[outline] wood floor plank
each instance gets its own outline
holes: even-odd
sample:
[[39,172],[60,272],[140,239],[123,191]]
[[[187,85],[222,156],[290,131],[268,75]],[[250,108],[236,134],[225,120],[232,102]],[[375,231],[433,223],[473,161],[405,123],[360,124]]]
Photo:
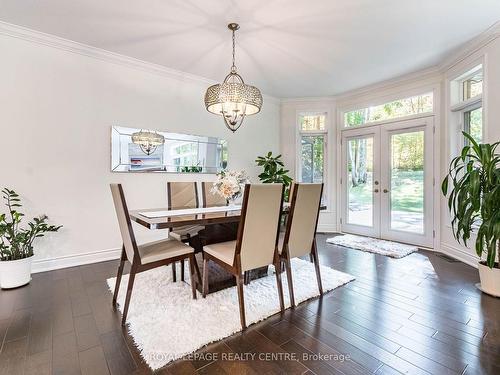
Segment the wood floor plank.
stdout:
[[110,374],[115,375],[127,374],[135,370],[137,366],[135,364],[120,330],[118,331],[113,331],[100,335],[100,339],[110,373]]
[[76,336],[74,332],[70,332],[54,336],[53,340],[52,363],[53,375],[77,375],[81,374],[77,347]]
[[109,371],[102,347],[100,346],[95,346],[91,348],[80,352],[79,353],[79,361],[82,375],[109,375]]
[[74,318],[75,333],[76,333],[78,349],[79,351],[83,351],[99,345],[100,345],[99,333],[96,326],[94,318],[92,314],[80,316]]
[[24,371],[24,375],[48,375],[52,374],[52,350],[48,350],[43,352],[36,352],[38,353],[28,355],[25,364]]

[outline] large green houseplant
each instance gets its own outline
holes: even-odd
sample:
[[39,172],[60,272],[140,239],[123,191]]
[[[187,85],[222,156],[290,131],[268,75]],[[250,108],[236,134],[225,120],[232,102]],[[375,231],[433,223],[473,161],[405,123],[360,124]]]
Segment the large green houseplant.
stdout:
[[257,165],[263,168],[263,171],[258,176],[260,180],[264,183],[282,183],[285,187],[285,195],[287,196],[289,188],[292,182],[292,178],[288,176],[289,170],[284,169],[284,164],[281,159],[281,155],[273,156],[272,152],[268,152],[268,154],[264,156],[258,156],[255,161]]
[[32,219],[32,221],[28,222],[26,227],[21,227],[24,214],[18,211],[22,204],[18,194],[14,191],[4,187],[2,194],[8,212],[0,214],[0,288],[11,288],[20,286],[29,283],[31,276],[31,263],[33,255],[33,244],[36,239],[42,237],[48,232],[56,232],[62,227],[47,224],[48,217],[44,215]]
[[475,234],[475,248],[477,255],[482,259],[485,255],[485,260],[479,263],[481,283],[481,290],[493,295],[500,296],[500,271],[499,264],[496,260],[500,252],[500,154],[496,153],[500,142],[489,144],[479,144],[468,134],[463,132],[464,137],[470,143],[462,149],[461,154],[453,159],[450,165],[448,174],[442,182],[442,191],[444,195],[448,195],[448,206],[452,216],[451,224],[455,238],[466,245],[471,236]]

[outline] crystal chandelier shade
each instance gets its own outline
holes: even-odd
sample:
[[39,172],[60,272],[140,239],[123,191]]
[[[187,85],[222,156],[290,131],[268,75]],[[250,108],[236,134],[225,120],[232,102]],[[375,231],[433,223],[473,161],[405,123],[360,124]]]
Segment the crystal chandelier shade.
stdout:
[[141,130],[141,131],[132,134],[131,138],[133,143],[139,145],[141,149],[146,155],[150,155],[156,151],[157,147],[164,144],[165,140],[164,136],[155,132]]
[[237,72],[235,64],[235,31],[239,29],[239,24],[232,23],[227,26],[232,31],[233,45],[233,62],[230,73],[226,77],[223,83],[210,86],[207,90],[205,96],[205,108],[211,113],[222,116],[227,127],[234,132],[240,127],[245,117],[260,112],[263,102],[262,96],[259,89],[254,86],[246,84],[242,78]]

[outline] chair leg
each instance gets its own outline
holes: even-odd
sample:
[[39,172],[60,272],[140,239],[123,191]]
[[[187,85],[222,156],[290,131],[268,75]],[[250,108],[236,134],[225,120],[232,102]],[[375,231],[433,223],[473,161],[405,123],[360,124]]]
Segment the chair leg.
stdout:
[[126,319],[128,312],[131,296],[134,282],[135,278],[136,270],[133,264],[129,275],[129,280],[127,290],[124,307],[122,314],[122,325],[124,326],[126,323]]
[[246,325],[245,311],[244,298],[243,286],[244,282],[243,281],[243,277],[240,275],[235,275],[236,279],[238,292],[238,296],[240,313],[240,320],[242,328],[243,331],[247,328]]
[[317,251],[316,241],[314,241],[313,244],[313,246],[311,254],[314,260],[315,267],[318,285],[319,291],[321,296],[323,293],[323,291],[321,277],[320,272],[319,259]]
[[172,264],[172,274],[173,282],[176,282],[176,265],[174,261]]
[[[285,309],[284,305],[284,301],[282,283],[281,276],[281,272],[277,272],[275,271],[275,272],[277,283],[278,292],[280,304],[280,309],[282,313],[283,313]],[[275,265],[275,270],[277,270],[279,269],[279,260]]]
[[124,265],[126,257],[125,249],[123,245],[122,247],[122,252],[120,260],[120,264],[118,269],[117,276],[114,293],[112,303],[113,307],[117,308],[116,307],[117,302],[117,298],[122,277],[123,273]]
[[289,291],[291,307],[293,308],[295,307],[295,303],[293,285],[292,275],[291,264],[290,260],[287,254],[287,256],[284,260],[287,277]]
[[193,299],[197,299],[196,286],[197,282],[195,277],[195,273],[194,264],[196,262],[194,254],[190,254],[189,259],[190,274],[191,280],[191,285],[193,297]]
[[202,291],[203,298],[205,298],[208,293],[208,260],[205,256],[203,263],[203,276]]
[[181,281],[185,281],[185,269],[184,271],[185,264],[184,260],[182,260],[180,261],[181,267]]

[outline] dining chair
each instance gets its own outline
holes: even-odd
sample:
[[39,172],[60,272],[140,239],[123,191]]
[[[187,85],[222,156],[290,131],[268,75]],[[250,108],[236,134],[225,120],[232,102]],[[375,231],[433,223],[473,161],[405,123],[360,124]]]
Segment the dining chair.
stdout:
[[286,229],[284,233],[280,233],[278,248],[281,258],[284,262],[287,275],[291,306],[295,306],[291,265],[291,258],[303,256],[309,254],[312,262],[314,263],[318,286],[320,294],[323,294],[315,234],[316,234],[318,220],[322,193],[323,189],[323,184],[303,183],[295,183],[291,198]]
[[[199,207],[198,198],[198,191],[196,182],[167,182],[168,210],[197,208]],[[200,230],[204,229],[204,226],[192,225],[185,225],[187,226],[178,227],[170,230],[169,237],[181,242],[191,242],[193,237],[197,236]],[[176,268],[175,263],[172,263],[172,268],[173,280],[176,281]],[[181,281],[184,281],[184,261],[181,261]]]
[[194,266],[195,260],[193,248],[181,242],[169,239],[162,240],[139,245],[137,244],[130,218],[124,194],[121,184],[110,184],[111,190],[120,230],[123,243],[119,268],[118,269],[116,283],[112,302],[115,309],[119,289],[125,262],[127,259],[131,264],[129,278],[124,307],[122,313],[122,325],[125,325],[136,274],[155,268],[167,265],[180,260],[188,259],[190,268],[192,293],[193,299],[196,299],[196,280],[200,281],[199,274],[197,279]]
[[227,202],[225,198],[218,194],[211,193],[211,189],[214,183],[210,182],[202,182],[202,193],[203,207],[207,207],[226,206]]
[[281,274],[278,270],[280,260],[277,248],[280,216],[281,216],[284,188],[282,184],[257,184],[253,185],[247,184],[245,187],[240,221],[236,240],[204,246],[203,283],[203,297],[208,293],[208,261],[213,261],[235,276],[236,280],[242,329],[246,329],[246,324],[243,285],[243,272],[250,270],[274,264],[276,271],[276,278],[281,312],[284,311],[283,293],[281,279]]

